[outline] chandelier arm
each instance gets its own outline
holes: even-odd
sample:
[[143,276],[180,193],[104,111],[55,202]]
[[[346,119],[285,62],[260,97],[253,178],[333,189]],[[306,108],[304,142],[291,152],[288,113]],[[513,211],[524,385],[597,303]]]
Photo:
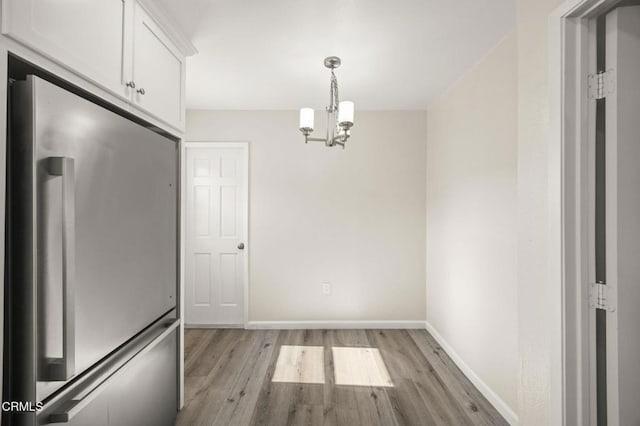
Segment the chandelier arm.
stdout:
[[326,139],[322,138],[308,137],[307,135],[305,138],[305,143],[310,142],[326,142]]
[[345,143],[350,136],[351,135],[345,134],[339,134],[334,137],[332,141],[335,143]]

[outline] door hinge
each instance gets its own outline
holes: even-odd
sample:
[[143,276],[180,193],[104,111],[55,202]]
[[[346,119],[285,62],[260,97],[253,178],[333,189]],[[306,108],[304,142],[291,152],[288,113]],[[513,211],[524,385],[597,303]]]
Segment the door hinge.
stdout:
[[601,99],[605,98],[609,95],[614,93],[615,89],[615,83],[614,72],[613,68],[608,70],[599,72],[596,74],[590,74],[588,77],[588,95],[590,99]]
[[590,284],[589,294],[590,304],[591,308],[605,310],[613,313],[616,309],[615,305],[614,288],[605,284],[604,282],[599,282]]

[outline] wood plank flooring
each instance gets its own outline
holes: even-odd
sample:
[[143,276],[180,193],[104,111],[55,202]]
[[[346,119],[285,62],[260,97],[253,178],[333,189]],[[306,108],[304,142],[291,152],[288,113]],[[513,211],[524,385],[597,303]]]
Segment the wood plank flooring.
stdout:
[[[424,330],[252,330],[230,329],[191,329],[185,331],[185,406],[178,416],[177,425],[346,425],[504,425],[508,424],[460,371],[428,332]],[[287,383],[273,380],[277,365],[280,372],[284,368],[298,370],[296,374],[287,373],[282,377],[322,377],[321,367],[324,373],[324,383]],[[375,383],[378,376],[386,374],[385,385],[390,378],[391,386],[366,386],[335,383],[335,369],[340,371],[339,383],[349,382],[351,376],[355,382]],[[361,365],[368,358],[380,363],[379,358],[385,363],[368,377]],[[334,348],[376,348],[380,356],[344,349],[334,360]],[[313,361],[303,359],[310,352],[302,348],[297,352],[285,347],[283,358],[279,359],[281,346],[294,347],[312,347]],[[304,372],[303,368],[315,368],[315,372]],[[320,349],[325,354],[318,359]]]

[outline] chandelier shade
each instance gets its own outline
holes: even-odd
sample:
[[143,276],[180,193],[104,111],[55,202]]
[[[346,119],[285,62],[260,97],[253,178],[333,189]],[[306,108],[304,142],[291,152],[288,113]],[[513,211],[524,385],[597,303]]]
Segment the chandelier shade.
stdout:
[[299,125],[300,129],[305,129],[311,132],[314,128],[314,110],[311,108],[300,108],[300,120]]
[[341,127],[347,125],[352,126],[354,118],[354,103],[351,101],[343,101],[339,103],[338,113],[339,111],[338,118],[338,123]]

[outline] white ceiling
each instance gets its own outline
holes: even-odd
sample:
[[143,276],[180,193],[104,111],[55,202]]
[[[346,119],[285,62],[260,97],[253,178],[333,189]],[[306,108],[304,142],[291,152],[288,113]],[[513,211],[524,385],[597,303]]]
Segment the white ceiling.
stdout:
[[354,101],[358,110],[395,109],[423,109],[485,54],[515,26],[515,0],[160,0],[191,39],[199,52],[187,61],[187,107],[194,109],[297,109],[303,106],[322,108],[329,102],[329,71],[322,65],[325,56],[336,55],[342,57],[342,66],[336,71],[341,99]]

